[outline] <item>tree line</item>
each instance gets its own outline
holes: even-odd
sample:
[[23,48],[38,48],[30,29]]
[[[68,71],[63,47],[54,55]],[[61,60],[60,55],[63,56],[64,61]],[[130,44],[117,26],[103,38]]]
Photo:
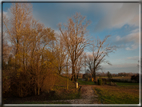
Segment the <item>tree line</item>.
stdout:
[[[104,59],[110,53],[117,49],[116,47],[109,44],[105,44],[107,39],[111,36],[107,36],[104,40],[97,39],[96,41],[90,41],[88,33],[87,28],[91,22],[84,17],[80,14],[76,13],[73,17],[69,18],[67,23],[62,25],[61,22],[58,26],[60,33],[55,33],[55,31],[36,20],[34,18],[32,14],[32,5],[27,3],[13,3],[10,9],[10,16],[3,14],[3,53],[2,51],[3,59],[2,67],[3,83],[2,88],[4,96],[9,94],[7,93],[12,93],[12,95],[17,96],[23,97],[29,95],[40,95],[41,92],[49,90],[53,87],[56,79],[56,75],[61,75],[65,71],[71,71],[72,75],[71,80],[76,82],[80,70],[87,67],[92,74],[95,81],[96,75],[96,71],[101,68],[101,63],[106,63],[111,64]],[[85,50],[87,47],[91,47],[91,51],[90,54],[86,54]]]

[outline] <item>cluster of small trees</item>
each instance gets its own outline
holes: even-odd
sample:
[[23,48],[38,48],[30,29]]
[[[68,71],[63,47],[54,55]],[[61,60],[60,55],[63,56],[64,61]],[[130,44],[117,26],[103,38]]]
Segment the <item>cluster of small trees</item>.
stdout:
[[[91,43],[89,39],[87,33],[87,27],[91,21],[86,21],[85,17],[80,14],[76,13],[73,17],[68,19],[68,23],[63,25],[59,24],[60,35],[56,33],[50,28],[46,27],[42,24],[35,20],[32,14],[32,8],[31,4],[23,3],[13,3],[10,9],[10,15],[8,18],[4,13],[3,16],[3,57],[3,94],[11,92],[14,95],[22,97],[33,94],[40,95],[41,91],[50,90],[54,86],[55,80],[56,75],[60,75],[63,71],[71,69],[72,73],[72,80],[76,82],[79,72],[82,67],[88,67],[93,76],[95,81],[96,75],[96,71],[101,68],[100,64],[104,62],[111,64],[103,58],[116,49],[115,47],[105,43],[109,36],[108,36],[102,41],[98,39],[96,42]],[[88,55],[83,52],[88,45],[92,46],[92,53]]]
[[[125,76],[123,77],[128,76],[129,77],[133,75],[136,75],[138,73],[129,73],[123,72],[121,73],[116,73],[118,74],[114,73],[112,73],[110,74],[114,77]],[[103,77],[107,76],[108,72],[98,72],[97,70],[96,75],[99,76]]]
[[133,73],[128,73],[123,72],[119,73],[116,75],[121,76],[131,76],[135,74]]
[[3,67],[2,65],[3,71],[3,93],[7,93],[9,92],[16,96],[20,96],[21,97],[33,94],[38,95],[39,95],[41,91],[48,90],[52,87],[55,81],[55,76],[54,76],[57,70],[55,68],[58,64],[58,60],[57,58],[61,56],[56,56],[57,50],[59,49],[55,47],[58,46],[55,35],[54,30],[44,27],[44,25],[35,20],[32,15],[32,8],[30,4],[22,3],[14,3],[16,4],[12,4],[12,6],[10,9],[10,17],[7,17],[4,13],[3,18],[3,26],[4,24],[3,31]]

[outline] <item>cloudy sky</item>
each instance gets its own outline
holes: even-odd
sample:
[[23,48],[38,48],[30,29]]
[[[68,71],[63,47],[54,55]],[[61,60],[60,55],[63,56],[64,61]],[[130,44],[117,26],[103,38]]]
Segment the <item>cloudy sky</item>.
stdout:
[[[137,66],[139,58],[139,38],[140,40],[139,33],[139,7],[140,7],[139,3],[32,3],[33,7],[33,14],[36,19],[40,21],[38,22],[44,23],[46,27],[50,27],[56,31],[58,31],[58,27],[57,26],[60,22],[62,23],[66,23],[69,17],[72,17],[76,12],[81,13],[82,16],[86,16],[86,19],[91,21],[91,23],[88,27],[89,34],[91,39],[97,38],[98,37],[102,40],[103,40],[105,36],[110,35],[112,35],[111,36],[108,41],[110,43],[119,47],[114,53],[109,54],[109,57],[105,57],[111,64],[112,62],[112,66],[106,65],[107,64],[102,64],[104,73],[105,72],[109,71],[112,73],[127,72],[138,73],[139,71],[138,67]],[[3,12],[9,13],[9,9],[11,5],[11,3],[3,3]]]

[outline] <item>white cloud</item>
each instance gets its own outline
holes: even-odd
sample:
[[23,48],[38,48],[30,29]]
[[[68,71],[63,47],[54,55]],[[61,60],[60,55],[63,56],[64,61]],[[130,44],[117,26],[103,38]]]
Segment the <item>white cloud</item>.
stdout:
[[135,56],[131,57],[127,57],[128,60],[138,60],[139,58],[139,56]]
[[137,68],[137,63],[122,63],[120,64],[113,64],[112,66],[104,65],[103,67],[105,72],[106,71],[110,71],[112,73],[127,72],[138,73],[139,71],[138,66]]
[[133,44],[129,47],[126,47],[126,50],[134,50],[138,48],[138,45],[137,44]]
[[111,3],[107,5],[106,4],[101,8],[103,8],[105,13],[104,18],[99,21],[95,28],[96,31],[100,31],[104,29],[116,28],[120,28],[126,24],[130,25],[131,26],[138,26],[139,24],[139,4],[137,3],[119,3],[111,4]]
[[127,45],[127,42],[128,43],[132,43],[128,45],[130,46],[127,46],[126,49],[127,50],[133,50],[138,48],[139,46],[139,29],[134,29],[136,30],[132,30],[130,34],[126,36],[122,37],[118,36],[116,36],[116,42],[117,42],[121,43],[121,46],[123,42],[123,44]]

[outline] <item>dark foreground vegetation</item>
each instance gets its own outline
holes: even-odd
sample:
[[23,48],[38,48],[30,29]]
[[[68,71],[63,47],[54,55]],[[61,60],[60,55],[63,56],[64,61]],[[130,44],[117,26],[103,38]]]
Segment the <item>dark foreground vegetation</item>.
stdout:
[[[14,96],[16,97],[10,96],[12,97],[4,97],[3,99],[3,103],[8,104],[43,104],[41,103],[46,104],[67,104],[69,103],[61,102],[53,102],[50,100],[60,100],[75,99],[79,99],[80,97],[80,92],[79,90],[75,88],[75,84],[68,78],[61,76],[57,76],[55,80],[59,82],[56,82],[52,89],[53,90],[47,91],[42,92],[40,95],[36,95],[32,96],[34,95],[29,96],[31,95],[24,97],[18,97]],[[67,87],[67,81],[68,83],[68,90]]]

